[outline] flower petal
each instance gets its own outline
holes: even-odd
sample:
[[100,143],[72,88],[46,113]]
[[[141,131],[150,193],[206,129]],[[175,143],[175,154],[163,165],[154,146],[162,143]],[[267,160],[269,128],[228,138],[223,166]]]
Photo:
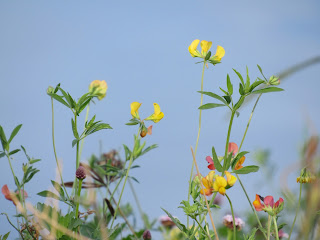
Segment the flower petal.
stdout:
[[231,151],[233,156],[238,152],[238,147],[236,143],[232,142],[230,142],[228,146],[228,150],[229,154]]
[[197,57],[198,55],[197,50],[196,50],[198,45],[200,41],[199,39],[195,39],[190,45],[188,49],[192,57]]
[[273,208],[274,204],[274,198],[271,196],[266,196],[264,199],[264,204],[267,206],[269,206]]
[[203,55],[207,53],[211,47],[212,46],[212,42],[210,41],[202,40],[200,44],[201,46],[201,50],[202,48],[201,52]]
[[256,211],[262,211],[265,206],[263,206],[265,205],[261,203],[260,197],[257,193],[256,196],[256,198],[253,203],[254,207],[255,207]]
[[132,102],[130,106],[131,108],[131,115],[135,118],[139,118],[138,109],[140,108],[141,104],[142,103],[136,102]]
[[244,156],[240,158],[235,166],[235,170],[238,170],[244,167],[241,165],[243,164],[245,160],[245,156]]
[[225,51],[223,47],[219,46],[218,45],[216,51],[215,56],[217,60],[221,61],[221,60],[224,56],[225,55]]
[[229,173],[228,171],[225,171],[225,173],[227,177],[227,183],[229,187],[230,185],[230,187],[234,185],[237,180],[237,178]]

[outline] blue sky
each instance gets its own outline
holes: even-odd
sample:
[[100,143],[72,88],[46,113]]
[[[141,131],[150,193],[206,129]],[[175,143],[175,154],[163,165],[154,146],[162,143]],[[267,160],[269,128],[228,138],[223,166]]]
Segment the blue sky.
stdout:
[[[49,187],[51,179],[55,179],[55,164],[51,140],[51,118],[50,99],[46,94],[46,89],[59,83],[76,98],[85,93],[91,81],[96,79],[108,81],[107,98],[91,107],[90,114],[110,124],[114,130],[103,131],[87,138],[81,160],[85,161],[90,155],[99,153],[99,140],[103,145],[103,151],[118,149],[123,155],[122,143],[132,146],[135,128],[124,125],[130,118],[130,102],[137,101],[143,103],[140,109],[140,116],[149,116],[153,111],[153,102],[158,102],[165,115],[163,120],[154,125],[152,136],[146,138],[148,144],[158,143],[160,147],[139,159],[140,168],[130,172],[141,182],[135,185],[145,212],[155,219],[162,214],[161,206],[184,220],[182,211],[176,207],[187,197],[188,180],[192,161],[190,147],[195,145],[197,130],[200,96],[196,91],[200,90],[201,65],[194,64],[197,60],[192,58],[186,49],[195,38],[213,41],[213,52],[218,44],[225,48],[226,54],[221,64],[206,70],[204,87],[206,91],[218,92],[218,86],[225,86],[226,73],[229,73],[236,87],[239,82],[231,68],[244,73],[247,65],[252,81],[259,75],[256,63],[263,68],[265,75],[270,76],[304,60],[320,55],[320,4],[316,1],[270,1],[264,2],[248,1],[70,1],[0,1],[0,75],[1,87],[0,102],[1,112],[0,123],[8,134],[17,124],[24,124],[14,143],[18,147],[23,144],[31,156],[43,159],[38,165],[41,170],[27,188],[32,203],[42,200],[35,194]],[[288,165],[298,160],[298,147],[302,143],[306,128],[311,122],[316,132],[320,127],[318,102],[319,77],[319,65],[314,65],[285,79],[281,85],[286,92],[263,95],[255,113],[243,149],[252,152],[259,148],[272,149],[271,159],[278,169],[273,180],[277,183],[282,170]],[[228,116],[225,109],[203,111],[203,121],[197,158],[203,174],[207,173],[205,157],[210,154],[212,145],[222,155],[226,136]],[[57,151],[64,164],[64,180],[72,180],[75,172],[75,149],[71,149],[72,135],[70,123],[71,114],[61,104],[55,104]],[[231,136],[232,141],[240,142],[253,102],[241,108],[241,116],[236,119]],[[231,198],[240,199],[234,204],[239,215],[249,207],[238,183],[230,193]],[[6,159],[2,158],[3,165],[0,171],[0,186],[7,184],[12,189],[14,185]],[[257,190],[254,180],[259,174],[242,177],[252,199]],[[0,211],[14,214],[14,207],[0,196]],[[21,173],[21,164],[26,161],[22,154],[17,154],[13,162],[16,171]],[[261,195],[274,194],[278,199],[279,193],[275,193],[269,188],[261,188]],[[0,235],[11,227],[1,218]],[[130,190],[122,200],[133,202]],[[252,155],[248,155],[246,164],[252,164]],[[204,102],[210,102],[209,98],[204,98]],[[228,210],[220,210],[223,215]]]

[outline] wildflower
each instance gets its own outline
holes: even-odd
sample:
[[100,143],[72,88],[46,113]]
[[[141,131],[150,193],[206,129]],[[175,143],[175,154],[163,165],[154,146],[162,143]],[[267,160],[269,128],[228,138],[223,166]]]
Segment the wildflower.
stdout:
[[179,228],[176,227],[172,229],[169,234],[170,236],[170,238],[168,239],[173,240],[182,240],[183,238],[183,234]]
[[218,176],[217,176],[213,184],[213,188],[215,192],[216,191],[223,195],[225,195],[226,190],[227,182],[224,177]]
[[157,103],[153,103],[154,107],[154,113],[144,120],[151,120],[155,123],[159,122],[164,116],[164,115],[163,111],[162,113],[160,107]]
[[[270,215],[272,216],[276,215],[280,212],[281,212],[284,206],[284,200],[280,197],[278,201],[275,204],[274,202],[274,198],[271,196],[261,197],[260,195],[256,194],[256,198],[253,203],[254,207],[255,207],[256,211],[262,211],[262,210],[266,212]],[[263,202],[265,203],[261,203],[261,199]]]
[[164,227],[166,227],[171,228],[175,226],[175,224],[169,216],[161,216],[159,219],[159,220]]
[[306,168],[303,168],[301,171],[301,173],[299,177],[297,179],[297,184],[298,182],[301,183],[311,183],[315,181],[316,177],[309,172]]
[[238,161],[235,166],[235,170],[238,170],[244,167],[241,165],[243,164],[245,160],[245,156],[242,156]]
[[285,233],[281,228],[278,233],[279,239],[285,238],[289,238],[289,237],[288,233]]
[[140,119],[138,111],[139,107],[140,109],[141,103],[136,102],[132,102],[130,106],[131,108],[131,114],[133,118],[135,118]]
[[86,178],[86,171],[84,167],[82,166],[80,166],[76,171],[76,177],[80,180],[82,180]]
[[89,86],[89,93],[96,96],[99,100],[101,100],[106,96],[107,88],[107,84],[105,80],[93,80]]
[[[201,44],[199,39],[195,39],[190,45],[188,49],[192,57],[197,57],[202,58],[207,61],[208,61],[214,65],[221,62],[222,57],[225,55],[225,51],[223,47],[219,46],[217,46],[216,52],[214,56],[210,57],[211,55],[211,53],[209,51],[212,45],[212,42],[210,41],[203,40],[202,39]],[[200,42],[201,48],[201,54],[197,49],[197,48]],[[207,60],[207,56],[208,54],[208,58]]]
[[233,186],[237,180],[237,178],[232,175],[227,171],[225,171],[225,174],[227,178],[227,188],[229,188]]
[[140,135],[142,138],[146,136],[147,134],[150,135],[152,134],[152,127],[154,126],[150,125],[147,129],[144,125],[143,127],[141,131],[140,130]]
[[[14,192],[10,192],[9,188],[8,187],[6,183],[2,188],[2,193],[7,200],[12,201],[15,206],[16,204],[15,200],[16,201],[19,200],[20,196],[19,195],[19,191]],[[21,189],[21,194],[24,194],[24,198],[27,198],[28,196],[27,192]]]
[[236,143],[232,142],[230,142],[228,146],[228,152],[231,153],[232,152],[233,157],[238,151],[238,147]]
[[143,237],[144,240],[151,240],[152,238],[151,234],[149,230],[145,230],[142,237]]
[[[233,219],[232,215],[227,215],[223,217],[223,224],[227,227],[231,229],[233,229]],[[245,225],[245,223],[241,218],[235,217],[235,225],[237,230],[240,231]]]
[[213,160],[211,156],[207,156],[206,159],[206,160],[208,163],[209,164],[208,167],[210,170],[214,170],[217,168],[215,168]]
[[200,192],[202,195],[204,194],[208,196],[209,196],[213,193],[214,189],[214,183],[213,181],[215,177],[215,171],[210,171],[208,175],[206,177],[202,178],[202,183],[204,187],[205,188],[201,188]]

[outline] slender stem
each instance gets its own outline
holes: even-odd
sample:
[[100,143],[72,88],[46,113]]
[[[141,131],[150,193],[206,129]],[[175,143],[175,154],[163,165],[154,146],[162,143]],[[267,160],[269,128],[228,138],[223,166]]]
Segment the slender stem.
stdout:
[[[76,148],[76,169],[78,169],[80,164],[79,153],[79,141],[77,141]],[[75,127],[77,130],[77,116],[76,114],[74,115],[75,119]]]
[[225,172],[228,169],[224,169],[226,168],[227,161],[225,160],[227,160],[228,148],[230,137],[233,121],[235,113],[235,111],[232,111],[232,113],[230,119],[228,130],[226,142],[225,149],[225,154],[223,166],[222,176],[224,176]]
[[[202,111],[200,108],[199,113],[199,123],[198,132],[195,149],[195,155],[196,155],[198,147],[199,140],[201,128],[201,121]],[[191,185],[193,173],[194,167],[194,162],[193,160],[192,164],[190,176],[189,180],[188,195],[188,202],[190,201]],[[201,91],[203,91],[203,84],[204,74],[206,63],[206,61],[204,61],[202,72],[201,83]],[[202,106],[203,102],[203,95],[201,92],[201,97],[200,106]],[[189,227],[189,216],[187,216],[187,227]]]
[[[207,208],[207,210],[209,214],[212,226],[217,240],[219,240],[218,234],[214,223],[210,208],[205,194],[203,196],[205,200]],[[200,172],[196,161],[195,155],[191,146],[191,150],[193,158],[194,164],[195,164],[198,176],[200,176]],[[204,188],[202,184],[201,185],[202,190],[204,193]]]
[[[262,228],[263,228],[258,216],[256,211],[252,204],[245,188],[238,174],[236,174],[236,175],[243,190],[247,198],[249,204],[251,208],[255,215],[257,221],[261,229]],[[262,232],[265,238],[267,238],[267,237],[264,232]]]
[[233,235],[233,231],[230,229],[228,229],[227,240],[232,240]]
[[274,226],[276,234],[276,239],[279,240],[278,228],[277,223],[275,215],[273,218]]
[[132,183],[130,179],[128,181],[135,200],[138,208],[138,210],[141,216],[141,218],[144,223],[146,229],[150,229],[150,224],[149,224],[144,216],[145,215],[141,207],[139,200]]
[[293,230],[296,220],[299,210],[300,206],[301,198],[302,187],[302,183],[300,183],[300,189],[299,196],[298,205],[296,211],[295,217],[291,228],[288,240],[290,240],[292,232],[293,232]]
[[123,185],[118,202],[113,219],[111,224],[111,228],[112,228],[114,221],[118,211],[121,200],[124,190],[128,177],[131,166],[133,162],[133,160],[134,150],[137,142],[139,138],[139,134],[137,134],[137,138],[136,136],[132,152],[130,158],[129,164],[127,170],[125,178]]
[[54,111],[53,98],[51,97],[52,114],[52,136],[53,148],[56,162],[57,166],[61,181],[63,187],[66,194],[68,198],[69,200],[70,198],[66,189],[64,183],[61,170],[58,160],[56,150],[55,144],[54,129]]
[[78,192],[76,202],[76,208],[75,217],[78,218],[78,214],[80,201],[80,196],[81,192],[82,182],[84,180],[80,179],[79,180]]
[[196,221],[203,232],[207,234],[205,235],[207,235],[210,240],[211,238],[210,233],[209,233],[204,229],[203,228],[197,219],[195,217],[195,221]]
[[267,240],[270,240],[270,230],[271,220],[272,220],[270,216],[271,215],[268,215],[267,230]]
[[[84,137],[81,141],[80,146],[79,158],[81,158],[83,148],[84,142]],[[85,118],[85,122],[87,122],[89,114],[90,106],[90,102],[87,107],[86,115]]]
[[22,239],[24,239],[23,235],[22,234],[18,228],[16,227],[15,226],[10,220],[7,214],[8,213],[1,213],[1,215],[5,215],[6,216],[9,223],[16,231],[18,231]]
[[259,100],[262,94],[260,94],[257,99],[255,103],[250,116],[248,121],[247,126],[242,139],[238,152],[239,150],[239,153],[242,146],[248,130],[249,126],[250,125],[253,114],[258,102],[259,102]]
[[232,203],[230,199],[226,193],[225,195],[227,198],[229,202],[230,206],[233,219],[233,239],[236,240],[236,224],[234,214]]

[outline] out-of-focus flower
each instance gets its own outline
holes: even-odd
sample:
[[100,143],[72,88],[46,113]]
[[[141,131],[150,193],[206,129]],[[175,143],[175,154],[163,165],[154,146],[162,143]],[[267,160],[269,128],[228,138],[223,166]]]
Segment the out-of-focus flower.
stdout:
[[[266,212],[270,215],[272,216],[276,215],[280,212],[281,212],[284,206],[284,200],[280,197],[278,201],[275,204],[274,202],[274,198],[271,196],[261,197],[260,195],[256,194],[256,198],[253,203],[254,207],[255,207],[256,211],[262,211],[262,210]],[[263,201],[263,203],[260,202]]]
[[233,157],[238,151],[238,147],[236,143],[232,142],[230,142],[228,146],[228,152],[231,153],[232,152]]
[[80,180],[82,180],[86,178],[86,170],[83,166],[79,166],[79,167],[76,171],[76,177]]
[[311,183],[315,181],[316,179],[316,177],[305,168],[303,168],[300,175],[297,179],[297,184],[298,182],[301,183]]
[[155,123],[159,122],[164,116],[164,114],[165,113],[161,112],[160,106],[156,103],[152,104],[154,105],[154,113],[144,120],[151,120]]
[[213,185],[214,185],[213,181],[215,177],[215,171],[210,171],[208,175],[206,177],[202,178],[202,183],[204,187],[205,188],[201,188],[200,193],[203,195],[204,194],[208,196],[210,196],[213,192]]
[[161,216],[159,219],[160,223],[165,227],[171,228],[175,226],[175,224],[171,219],[169,216]]
[[[19,201],[20,196],[19,195],[19,191],[13,192],[10,191],[6,183],[2,188],[2,190],[1,188],[2,193],[7,200],[12,201],[15,206],[16,204],[15,200],[16,201]],[[24,198],[27,198],[28,196],[27,192],[21,189],[21,194],[25,195],[24,196]]]
[[136,102],[132,102],[130,106],[131,108],[131,114],[133,118],[137,118],[137,119],[141,118],[139,116],[138,109],[140,108],[141,104],[141,103]]
[[243,164],[245,160],[245,156],[242,156],[238,161],[235,166],[235,170],[238,170],[244,167],[241,165]]
[[143,239],[146,240],[151,240],[152,238],[151,234],[149,230],[145,230],[143,234]]
[[[233,229],[233,219],[232,215],[227,215],[223,217],[223,224],[230,229]],[[237,230],[240,231],[245,225],[245,223],[241,218],[235,217],[235,225]]]
[[214,199],[213,203],[220,206],[222,203],[223,199],[221,195],[216,195],[215,199]]
[[285,238],[289,238],[289,237],[288,233],[285,233],[281,228],[278,233],[279,239]]
[[169,236],[170,238],[168,239],[173,240],[181,240],[185,238],[183,238],[184,236],[182,232],[181,232],[179,228],[175,227],[170,231]]
[[206,160],[208,163],[209,164],[208,167],[210,170],[215,170],[215,168],[213,160],[211,156],[207,156],[206,159]]
[[96,95],[99,100],[101,100],[106,96],[107,88],[107,84],[105,80],[93,80],[89,86],[89,93],[93,95]]
[[[188,49],[192,57],[198,57],[210,62],[211,63],[215,65],[216,64],[221,62],[222,57],[224,57],[225,53],[224,47],[218,46],[217,47],[215,55],[211,56],[211,52],[210,54],[209,51],[212,45],[212,42],[210,41],[202,40],[200,44],[201,46],[201,54],[197,49],[200,41],[199,39],[195,39],[190,45]],[[208,54],[209,52],[209,56]]]

